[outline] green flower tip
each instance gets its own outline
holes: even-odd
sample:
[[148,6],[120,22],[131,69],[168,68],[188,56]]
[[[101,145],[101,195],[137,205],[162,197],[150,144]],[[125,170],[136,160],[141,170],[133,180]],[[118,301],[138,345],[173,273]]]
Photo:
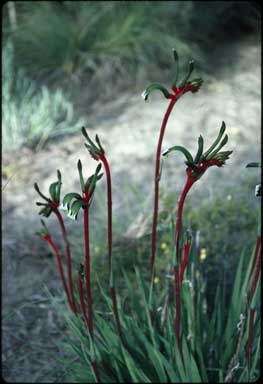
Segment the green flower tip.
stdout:
[[91,140],[86,131],[84,127],[82,129],[82,133],[83,133],[85,137],[88,142],[88,144],[86,143],[84,143],[85,146],[88,150],[92,158],[96,160],[96,161],[100,160],[100,158],[105,152],[103,147],[102,146],[98,135],[96,134],[95,138],[96,144]]
[[248,163],[246,166],[246,168],[261,168],[262,167],[260,163],[258,162],[250,162],[252,163]]
[[141,95],[146,102],[149,96],[152,92],[157,90],[163,93],[164,97],[170,100],[171,96],[169,92],[162,84],[158,83],[151,83],[153,84],[149,85]]

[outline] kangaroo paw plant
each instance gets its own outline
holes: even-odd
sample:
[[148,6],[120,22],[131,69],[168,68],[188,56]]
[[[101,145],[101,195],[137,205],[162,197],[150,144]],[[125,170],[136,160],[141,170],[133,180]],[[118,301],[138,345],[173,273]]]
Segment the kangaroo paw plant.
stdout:
[[154,206],[152,230],[152,240],[150,264],[151,277],[153,280],[154,274],[154,268],[156,248],[156,240],[158,216],[159,183],[161,170],[161,154],[162,144],[168,120],[173,109],[176,103],[181,97],[183,95],[188,92],[196,93],[202,85],[203,80],[200,78],[196,78],[189,80],[194,69],[194,60],[189,60],[188,70],[184,77],[179,82],[179,59],[176,50],[173,50],[175,65],[175,77],[171,87],[170,93],[162,84],[154,83],[147,87],[142,96],[146,102],[151,93],[157,90],[161,91],[165,98],[170,100],[161,125],[158,142],[156,153],[154,187]]
[[[211,166],[223,168],[233,151],[221,149],[229,142],[224,121],[218,135],[210,147],[204,151],[204,138],[199,135],[197,152],[194,156],[184,146],[176,145],[162,151],[162,143],[168,119],[175,104],[181,96],[189,91],[194,93],[198,91],[202,83],[200,78],[190,79],[194,68],[194,61],[190,60],[188,71],[179,82],[178,55],[174,49],[175,77],[170,91],[158,83],[151,84],[142,95],[146,101],[153,90],[159,90],[170,101],[161,126],[155,160],[154,205],[151,244],[150,271],[151,281],[134,266],[134,282],[123,269],[121,289],[117,293],[114,276],[114,255],[112,221],[112,187],[111,172],[107,156],[97,134],[93,141],[83,126],[81,131],[85,140],[84,144],[91,158],[97,162],[96,172],[87,178],[83,177],[83,166],[80,159],[77,164],[80,186],[80,191],[68,193],[61,199],[62,175],[57,170],[57,181],[49,186],[49,197],[41,192],[38,185],[33,185],[43,201],[35,203],[41,208],[39,214],[47,218],[53,213],[57,219],[65,248],[63,254],[56,244],[54,236],[41,218],[42,228],[37,234],[50,246],[56,257],[60,279],[70,311],[65,310],[65,306],[56,302],[56,309],[60,309],[71,332],[71,336],[64,335],[64,344],[70,356],[70,360],[62,360],[65,366],[65,381],[80,382],[121,382],[161,382],[165,383],[200,382],[254,382],[259,376],[260,324],[261,236],[258,235],[254,255],[249,258],[246,252],[242,252],[233,281],[233,289],[227,311],[225,293],[221,286],[217,286],[212,310],[208,312],[206,302],[206,280],[198,262],[196,245],[191,230],[183,231],[183,211],[186,198],[191,188]],[[171,217],[171,245],[169,252],[171,270],[167,267],[168,274],[161,274],[160,279],[165,289],[153,289],[157,279],[154,275],[156,252],[159,188],[162,165],[166,163],[169,153],[179,151],[185,156],[186,180],[177,203],[176,217]],[[103,177],[102,168],[106,175],[107,197],[107,265],[105,269],[108,276],[108,291],[104,290],[98,277],[99,294],[109,311],[97,309],[92,278],[94,271],[91,265],[90,236],[92,229],[89,215],[98,182]],[[84,241],[83,260],[78,260],[78,273],[75,281],[72,274],[72,256],[66,228],[61,212],[63,208],[74,221],[83,216],[83,233]],[[66,265],[67,277],[64,271]]]

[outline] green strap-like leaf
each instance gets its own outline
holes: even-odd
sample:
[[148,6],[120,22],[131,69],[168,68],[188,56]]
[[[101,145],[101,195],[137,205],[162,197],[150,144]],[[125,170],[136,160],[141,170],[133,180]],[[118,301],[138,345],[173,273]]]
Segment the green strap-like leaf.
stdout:
[[208,158],[207,157],[213,150],[220,141],[225,131],[226,127],[224,121],[223,121],[220,129],[219,134],[215,141],[214,142],[209,148],[203,155],[202,158],[204,159]]
[[50,199],[49,199],[45,196],[43,195],[39,188],[37,183],[34,183],[34,187],[38,194],[45,200],[50,203]]
[[175,63],[175,78],[172,84],[172,87],[175,87],[178,80],[179,74],[179,58],[176,50],[174,49],[173,48],[173,52]]
[[253,167],[257,167],[257,168],[261,167],[260,163],[258,162],[253,162],[249,163],[245,166],[248,168]]
[[73,193],[75,192],[66,194],[63,200],[63,205],[68,207],[66,208],[68,209],[71,202],[74,198],[78,200],[81,200],[81,196],[77,193]]
[[90,195],[94,192],[96,184],[96,176],[95,174],[91,176],[90,176],[87,181],[86,183],[86,187],[88,187],[88,191]]
[[189,63],[188,73],[186,75],[179,85],[178,87],[180,88],[184,86],[190,77],[194,69],[194,60],[190,60]]
[[228,140],[228,135],[226,134],[224,138],[218,147],[205,158],[209,159],[212,159],[219,151],[227,142]]
[[83,128],[82,126],[81,131],[84,137],[88,140],[89,140],[88,135],[84,126]]
[[57,171],[58,183],[56,194],[56,202],[57,200],[59,203],[60,200],[61,186],[62,184],[61,180],[62,176],[61,178],[61,173],[58,169]]
[[198,139],[198,150],[196,156],[194,160],[194,162],[196,165],[199,161],[201,157],[203,152],[203,148],[204,142],[203,137],[200,135]]
[[229,157],[233,152],[234,151],[223,151],[218,153],[213,157],[214,159],[225,160],[229,158]]
[[75,200],[71,206],[70,211],[71,215],[75,217],[76,220],[77,218],[77,216],[81,207],[82,207],[82,203],[83,204],[81,200],[76,200],[76,202]]
[[49,207],[48,205],[39,211],[39,215],[42,215],[46,217],[49,217],[52,211],[51,207]]
[[185,156],[188,162],[190,163],[194,163],[194,161],[192,156],[189,151],[185,148],[181,146],[173,146],[166,150],[162,153],[162,156],[166,156],[171,152],[176,150],[182,152]]
[[82,172],[82,164],[80,160],[78,160],[78,165],[77,163],[79,175],[80,181],[81,189],[84,194],[85,190],[85,184]]
[[82,133],[88,142],[90,143],[91,147],[95,147],[96,148],[94,144],[90,138],[89,137],[89,136],[84,127],[83,126],[81,130],[82,132]]
[[51,184],[49,188],[49,192],[52,200],[55,201],[56,201],[56,193],[58,182],[55,182]]
[[168,99],[170,98],[170,94],[168,90],[162,85],[159,83],[154,83],[152,84],[146,88],[146,89],[142,94],[143,99],[146,101],[151,92],[158,90],[162,92],[164,96]]
[[102,165],[100,162],[96,168],[95,175],[97,176],[101,169]]
[[98,135],[96,133],[95,139],[99,147],[104,154],[104,150],[100,142]]

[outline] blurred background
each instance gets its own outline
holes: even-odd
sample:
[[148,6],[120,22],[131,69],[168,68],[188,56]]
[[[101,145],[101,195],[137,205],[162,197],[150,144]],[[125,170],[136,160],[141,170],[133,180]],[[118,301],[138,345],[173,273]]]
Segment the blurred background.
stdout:
[[[153,93],[145,104],[140,94],[152,82],[159,82],[170,88],[175,70],[172,48],[179,53],[181,77],[186,72],[189,59],[194,58],[196,63],[195,75],[204,78],[203,86],[197,94],[188,94],[181,98],[170,117],[163,146],[183,145],[195,154],[198,136],[202,134],[208,147],[215,138],[224,119],[230,141],[226,147],[234,152],[223,169],[214,167],[195,185],[186,202],[184,223],[199,240],[197,258],[206,282],[208,304],[217,285],[224,283],[227,291],[231,289],[232,278],[240,253],[245,250],[250,258],[257,233],[259,202],[253,194],[260,177],[258,169],[245,169],[246,164],[260,159],[261,88],[261,5],[252,1],[139,1],[71,1],[8,1],[2,8],[2,252],[2,304],[2,362],[4,379],[13,382],[58,382],[65,379],[55,359],[62,353],[59,345],[64,325],[49,304],[44,287],[55,293],[60,287],[56,263],[50,251],[34,234],[40,227],[34,185],[36,181],[45,194],[56,177],[56,169],[62,170],[63,194],[79,190],[76,162],[81,158],[87,178],[97,165],[88,155],[79,130],[84,125],[92,138],[98,133],[111,165],[113,183],[114,253],[118,273],[122,266],[132,274],[135,263],[146,273],[149,265],[153,195],[154,158],[161,122],[168,103],[159,93]],[[184,160],[177,154],[169,157],[163,169],[158,234],[157,275],[162,286],[164,271],[171,260],[170,247],[170,213],[175,212],[178,196],[184,185]],[[106,184],[103,178],[98,186],[91,211],[91,245],[94,273],[107,282],[106,265]],[[81,217],[76,223],[65,217],[74,256],[74,271],[83,257],[83,246]],[[55,220],[51,217],[47,225],[55,234],[57,243],[62,245]],[[94,300],[99,307],[101,299],[95,289]]]

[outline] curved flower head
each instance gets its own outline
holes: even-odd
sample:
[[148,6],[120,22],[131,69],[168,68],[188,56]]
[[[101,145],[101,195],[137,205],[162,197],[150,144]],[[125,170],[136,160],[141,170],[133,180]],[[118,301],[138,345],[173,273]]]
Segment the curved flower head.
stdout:
[[99,161],[104,154],[105,152],[100,142],[98,135],[95,136],[96,144],[91,140],[89,136],[84,127],[82,127],[82,133],[85,138],[88,142],[88,144],[84,144],[88,150],[91,156],[94,160]]
[[66,194],[63,200],[63,208],[65,208],[68,213],[68,216],[76,221],[80,208],[84,208],[90,206],[95,190],[96,184],[99,179],[104,175],[99,173],[101,169],[101,164],[98,165],[94,174],[87,179],[85,183],[82,172],[82,164],[80,160],[78,162],[78,168],[82,193],[82,197],[80,194],[74,192]]
[[195,62],[191,59],[188,64],[188,70],[184,77],[180,81],[178,80],[179,76],[179,58],[177,53],[175,49],[173,49],[173,54],[175,62],[175,77],[171,87],[171,91],[168,91],[166,87],[159,83],[153,83],[149,86],[146,89],[142,94],[143,99],[146,101],[151,93],[156,90],[161,91],[165,98],[170,99],[177,99],[183,94],[189,91],[193,93],[197,92],[201,86],[204,81],[200,78],[195,78],[191,80],[190,78],[193,71]]
[[51,183],[49,189],[49,193],[50,197],[45,196],[40,190],[37,183],[34,183],[34,187],[37,192],[42,198],[42,199],[46,201],[46,203],[40,202],[36,202],[36,205],[44,207],[39,211],[39,215],[42,215],[46,217],[49,217],[52,212],[55,209],[59,206],[60,201],[61,185],[62,185],[61,178],[61,174],[59,170],[57,170],[57,175],[58,181]]
[[181,146],[174,146],[165,150],[162,154],[165,158],[171,151],[179,151],[183,153],[186,159],[185,163],[187,166],[186,172],[188,176],[194,180],[199,179],[209,167],[214,166],[222,167],[233,151],[220,151],[223,146],[228,142],[228,136],[227,134],[223,137],[226,127],[224,122],[222,122],[222,126],[216,139],[210,147],[203,153],[204,142],[203,137],[200,135],[198,139],[198,149],[194,158],[189,151],[185,148]]

